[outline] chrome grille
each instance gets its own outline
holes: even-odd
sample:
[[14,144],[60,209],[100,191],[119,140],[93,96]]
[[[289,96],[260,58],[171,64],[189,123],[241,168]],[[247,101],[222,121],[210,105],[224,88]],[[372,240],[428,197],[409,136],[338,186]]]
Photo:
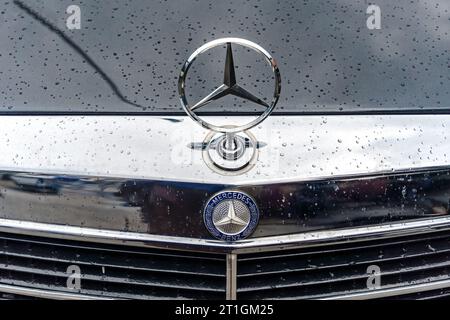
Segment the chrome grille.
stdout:
[[[38,238],[6,234],[0,234],[0,284],[12,285],[32,288],[82,294],[102,297],[121,298],[148,299],[154,298],[219,299],[225,297],[225,255],[190,253],[170,250],[138,249],[119,246],[113,246],[80,242]],[[71,265],[78,265],[81,271],[81,290],[67,289],[67,280],[69,275],[66,269]]]
[[[295,249],[236,254],[237,264],[232,264],[234,271],[227,270],[226,254],[187,252],[169,249],[140,248],[121,245],[112,245],[78,241],[53,239],[4,233],[0,233],[0,292],[3,285],[108,298],[157,299],[171,298],[194,299],[222,299],[235,296],[239,299],[315,299],[346,296],[376,291],[367,288],[367,266],[376,265],[381,269],[381,290],[431,283],[450,279],[450,231],[435,231],[427,233],[383,239],[339,243]],[[436,299],[449,295],[450,288],[439,288],[421,292],[407,292],[394,298]],[[68,276],[66,270],[69,265],[79,265],[82,274],[80,290],[68,289],[66,283]],[[236,295],[225,291],[236,275]],[[16,297],[10,293],[1,297]],[[234,284],[227,289],[235,290]]]

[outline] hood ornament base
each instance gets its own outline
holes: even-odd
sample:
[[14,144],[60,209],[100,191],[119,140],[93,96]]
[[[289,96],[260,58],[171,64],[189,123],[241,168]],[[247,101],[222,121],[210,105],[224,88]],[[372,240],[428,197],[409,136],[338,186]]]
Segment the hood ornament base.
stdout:
[[257,139],[249,131],[245,131],[238,134],[224,134],[210,131],[207,135],[203,143],[204,147],[202,152],[202,156],[204,161],[211,170],[223,175],[240,175],[252,169],[255,165],[258,159],[259,152]]

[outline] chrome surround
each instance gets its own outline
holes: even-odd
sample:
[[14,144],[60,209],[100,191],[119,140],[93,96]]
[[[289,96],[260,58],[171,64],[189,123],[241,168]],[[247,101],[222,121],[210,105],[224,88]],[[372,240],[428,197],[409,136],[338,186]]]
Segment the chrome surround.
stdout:
[[[229,133],[235,133],[247,130],[254,127],[263,121],[271,114],[277,103],[281,90],[281,79],[279,70],[275,59],[263,48],[257,44],[248,40],[239,38],[234,38],[230,37],[213,40],[203,45],[193,52],[184,64],[180,73],[178,85],[178,89],[181,103],[184,110],[194,121],[200,124],[204,128],[218,132]],[[241,91],[244,90],[235,83],[234,68],[233,59],[231,51],[231,44],[238,44],[249,48],[264,56],[265,59],[271,68],[275,78],[274,92],[272,101],[267,107],[265,111],[255,119],[244,125],[238,126],[220,126],[214,125],[202,119],[193,111],[198,103],[193,106],[188,103],[185,91],[185,83],[187,74],[189,69],[197,57],[201,54],[217,46],[226,45],[227,45],[227,57],[225,65],[225,72],[224,83],[215,90],[207,97],[201,100],[200,102],[204,101],[203,105],[224,95],[234,93],[224,93],[238,86]],[[217,92],[218,97],[212,96],[215,92]],[[252,95],[246,91],[244,95]],[[231,77],[234,81],[229,81]],[[249,99],[244,97],[244,99]],[[261,99],[254,97],[256,99]]]
[[410,222],[396,223],[366,227],[307,232],[299,234],[246,239],[231,243],[215,240],[162,236],[153,235],[142,233],[136,233],[88,228],[4,219],[0,219],[0,232],[39,236],[52,238],[133,246],[205,252],[236,254],[291,249],[331,244],[353,242],[366,240],[395,237],[441,230],[450,230],[450,217],[443,217],[434,219],[415,220]]

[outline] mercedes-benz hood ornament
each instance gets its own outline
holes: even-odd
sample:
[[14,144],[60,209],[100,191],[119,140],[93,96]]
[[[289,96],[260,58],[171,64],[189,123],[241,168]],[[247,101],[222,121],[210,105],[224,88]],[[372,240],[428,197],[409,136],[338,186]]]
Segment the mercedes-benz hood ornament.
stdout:
[[[185,111],[192,119],[203,127],[212,131],[205,140],[204,159],[208,166],[222,173],[238,173],[254,164],[257,157],[257,143],[254,137],[248,130],[259,124],[271,114],[275,107],[280,96],[281,84],[280,72],[274,58],[264,48],[253,42],[238,38],[222,38],[207,43],[195,50],[183,65],[179,78],[178,87],[181,103]],[[186,82],[188,71],[198,56],[217,46],[226,46],[223,80],[222,84],[218,83],[215,89],[195,103],[188,103],[186,92]],[[249,91],[244,84],[240,84],[237,80],[233,54],[233,46],[243,46],[251,49],[263,57],[272,71],[274,82],[273,93],[271,101],[267,101]],[[229,95],[235,96],[242,99],[250,101],[261,106],[264,110],[248,123],[237,125],[233,123],[222,125],[214,124],[200,117],[196,112],[207,107],[211,102],[219,100]]]

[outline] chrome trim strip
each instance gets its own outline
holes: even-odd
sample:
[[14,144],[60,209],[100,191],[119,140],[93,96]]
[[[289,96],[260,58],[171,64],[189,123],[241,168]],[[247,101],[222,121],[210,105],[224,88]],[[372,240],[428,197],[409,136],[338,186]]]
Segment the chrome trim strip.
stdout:
[[[338,176],[363,175],[378,172],[390,172],[400,170],[416,170],[422,168],[448,166],[450,160],[448,151],[450,147],[450,115],[396,115],[272,116],[250,131],[261,144],[258,161],[253,169],[239,176],[223,176],[213,171],[204,163],[201,150],[192,147],[203,142],[208,132],[185,116],[23,116],[0,116],[0,169],[5,170],[101,177],[118,177],[233,185],[240,186],[281,182],[329,179]],[[238,124],[247,122],[253,117],[237,116],[232,120]],[[208,121],[215,122],[222,121],[223,117],[208,117]],[[306,134],[296,134],[300,130]]]
[[91,296],[73,293],[68,293],[48,290],[29,288],[18,286],[14,286],[10,285],[0,284],[0,292],[20,295],[34,297],[39,298],[61,300],[115,300],[110,298],[95,296]]
[[60,225],[5,219],[0,219],[0,232],[50,237],[51,238],[66,239],[91,242],[118,244],[142,247],[162,248],[166,249],[200,251],[218,253],[246,253],[289,249],[343,242],[367,240],[429,232],[439,230],[450,230],[450,217],[443,217],[439,218],[419,220],[408,222],[386,224],[374,226],[309,232],[298,234],[241,240],[233,243],[227,243],[215,240],[162,236],[140,233],[135,233]]
[[226,259],[226,299],[229,300],[236,300],[237,296],[237,255],[235,254],[227,254]]
[[379,289],[371,291],[360,293],[351,294],[331,297],[324,298],[318,300],[361,300],[370,299],[383,298],[402,295],[423,292],[440,289],[446,288],[450,288],[450,280],[443,280],[441,281],[436,281],[428,283],[412,285],[403,287],[398,287],[383,289]]

